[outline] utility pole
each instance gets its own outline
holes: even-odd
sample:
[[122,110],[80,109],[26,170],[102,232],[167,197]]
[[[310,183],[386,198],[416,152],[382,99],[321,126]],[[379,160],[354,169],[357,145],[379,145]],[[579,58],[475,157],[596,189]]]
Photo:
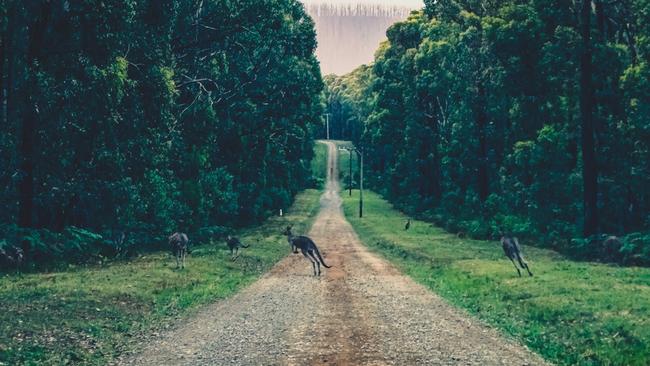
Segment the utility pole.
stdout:
[[360,156],[360,192],[359,211],[359,217],[362,218],[363,216],[363,147],[361,150],[357,150],[357,152]]
[[351,198],[352,194],[352,151],[350,148],[349,153],[349,195]]
[[360,181],[360,188],[359,215],[360,218],[363,217],[363,148],[359,149],[351,147],[338,148],[348,150],[350,154],[350,162],[349,166],[350,170],[349,177],[349,195],[352,196],[352,153],[353,151],[357,153],[359,167]]
[[330,135],[329,120],[330,113],[325,113],[326,119],[326,139],[328,140],[330,139]]

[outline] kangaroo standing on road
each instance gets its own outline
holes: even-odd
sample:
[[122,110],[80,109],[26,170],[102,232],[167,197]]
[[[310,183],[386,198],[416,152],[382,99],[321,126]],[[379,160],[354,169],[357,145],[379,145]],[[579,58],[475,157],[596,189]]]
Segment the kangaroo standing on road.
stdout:
[[188,246],[189,240],[186,234],[181,232],[177,232],[168,237],[168,239],[172,252],[176,258],[177,268],[184,268],[185,258],[188,250]]
[[518,240],[517,238],[502,233],[501,243],[504,251],[507,257],[511,260],[521,278],[521,272],[516,263],[515,262],[515,258],[523,270],[526,269],[529,275],[533,276],[532,272],[529,270],[529,266],[523,258]]
[[298,248],[302,253],[312,264],[315,276],[321,274],[320,264],[327,268],[331,268],[324,261],[315,243],[309,238],[305,236],[294,236],[291,231],[292,226],[287,226],[287,227],[283,234],[287,236],[288,243],[291,245],[293,253],[298,253]]
[[231,256],[231,260],[233,261],[237,259],[239,254],[238,251],[240,247],[245,248],[249,248],[249,245],[243,245],[239,239],[235,237],[228,235],[226,239],[227,244],[230,249]]

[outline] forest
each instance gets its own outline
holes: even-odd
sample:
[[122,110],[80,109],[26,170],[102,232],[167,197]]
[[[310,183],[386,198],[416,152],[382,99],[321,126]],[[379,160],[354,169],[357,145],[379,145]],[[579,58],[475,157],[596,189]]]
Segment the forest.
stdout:
[[[425,0],[422,10],[403,12],[418,0],[0,0],[0,365],[349,365],[354,364],[437,365],[650,365],[650,0]],[[358,42],[375,42],[363,32],[399,16],[378,46],[373,61],[342,75],[323,75],[325,60],[317,55],[318,10],[332,27],[337,51],[362,50]]]
[[325,76],[326,112],[331,114],[333,138],[353,140],[366,151],[366,182],[403,211],[434,222],[453,232],[478,238],[496,238],[503,230],[577,258],[640,265],[650,265],[650,4],[647,0],[591,1],[526,0],[522,1],[427,0],[425,8],[390,28],[371,65],[362,66],[346,76]]
[[313,184],[310,171],[315,123],[320,123],[322,111],[320,96],[323,85],[314,52],[316,45],[314,26],[301,4],[294,0],[145,0],[35,1],[1,0],[0,5],[0,208],[0,266],[24,264],[35,266],[62,261],[79,262],[119,256],[159,246],[173,230],[183,230],[196,239],[220,233],[230,227],[259,222],[271,213],[289,206],[297,192]]

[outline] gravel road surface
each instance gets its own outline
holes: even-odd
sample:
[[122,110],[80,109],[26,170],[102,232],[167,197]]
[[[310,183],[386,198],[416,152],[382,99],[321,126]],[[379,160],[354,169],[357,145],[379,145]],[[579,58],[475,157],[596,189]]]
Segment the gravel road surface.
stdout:
[[[521,345],[504,337],[462,311],[451,306],[438,296],[399,272],[396,268],[364,247],[342,213],[338,182],[329,176],[326,190],[321,199],[321,211],[308,235],[317,243],[330,269],[324,269],[321,278],[312,276],[311,264],[300,254],[288,256],[257,282],[230,298],[207,306],[193,317],[174,325],[166,332],[150,337],[137,354],[127,355],[116,363],[130,365],[522,365],[545,365],[544,361]],[[329,150],[328,171],[337,175],[337,151],[334,144],[327,142]]]

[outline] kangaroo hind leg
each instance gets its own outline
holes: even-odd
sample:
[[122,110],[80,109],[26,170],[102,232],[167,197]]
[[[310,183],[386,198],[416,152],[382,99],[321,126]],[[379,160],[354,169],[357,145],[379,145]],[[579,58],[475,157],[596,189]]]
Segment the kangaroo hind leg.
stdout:
[[520,254],[519,256],[518,254],[517,258],[520,265],[520,266],[528,272],[529,276],[533,276],[533,273],[531,272],[527,263]]
[[[317,275],[319,276],[321,275],[320,262],[314,253],[314,251],[312,250],[308,250],[308,253],[309,255],[313,260],[316,264],[317,268]],[[316,276],[316,273],[315,274]]]
[[234,254],[232,254],[231,260],[234,261],[238,258],[239,252],[238,254],[238,250],[237,246],[234,250]]
[[302,249],[301,250],[301,251],[304,257],[306,257],[311,263],[313,267],[314,275],[315,277],[316,275],[316,265],[311,257],[306,250]]
[[518,267],[513,257],[509,257],[515,268],[516,269],[519,276],[520,278],[521,276],[521,272]]

